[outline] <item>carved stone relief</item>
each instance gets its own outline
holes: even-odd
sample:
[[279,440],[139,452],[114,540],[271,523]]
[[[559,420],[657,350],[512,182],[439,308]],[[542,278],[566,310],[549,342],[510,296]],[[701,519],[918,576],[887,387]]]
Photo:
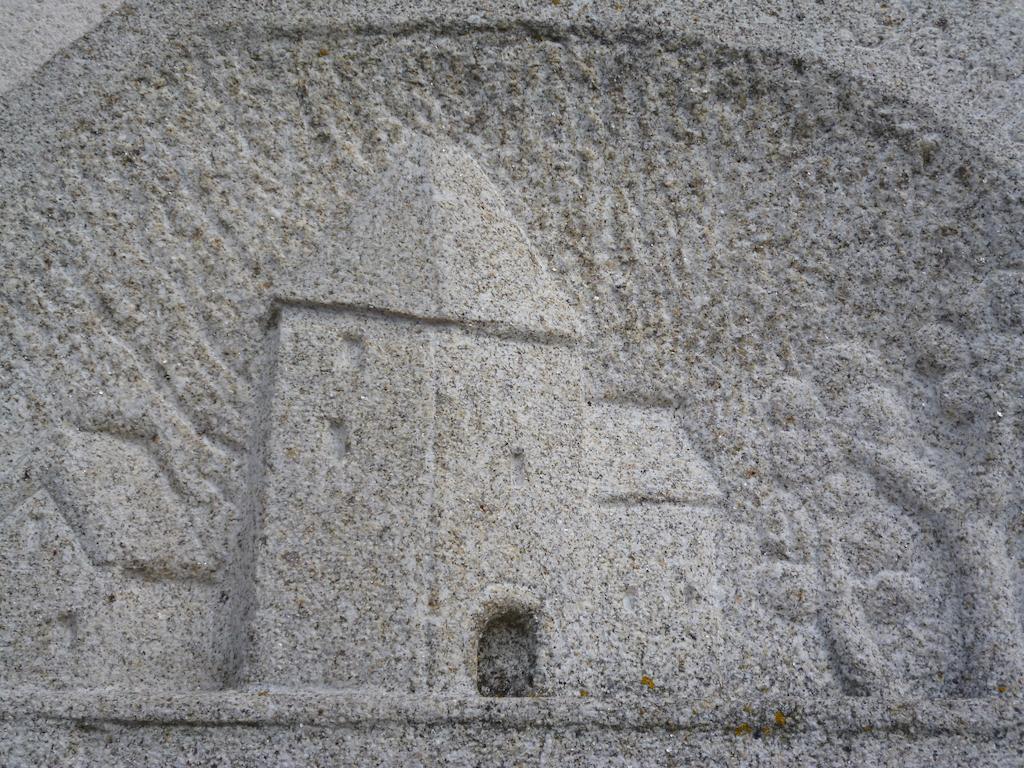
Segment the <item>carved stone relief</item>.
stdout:
[[[297,725],[310,726],[319,756],[399,764],[417,749],[456,764],[507,760],[517,731],[532,763],[619,753],[639,765],[646,733],[662,755],[742,763],[745,754],[840,764],[853,740],[862,754],[983,754],[1011,766],[1024,676],[1024,378],[1024,247],[1017,176],[916,104],[779,50],[754,51],[656,29],[466,22],[437,28],[315,23],[242,29],[191,21],[190,46],[147,55],[92,95],[103,113],[70,106],[48,129],[55,151],[5,152],[0,203],[4,337],[0,456],[0,737],[21,745],[82,720],[141,728],[140,742],[111,759],[170,761],[156,734],[180,751],[223,726],[224,754],[266,756],[263,733],[295,750]],[[86,735],[82,754],[114,756]]]

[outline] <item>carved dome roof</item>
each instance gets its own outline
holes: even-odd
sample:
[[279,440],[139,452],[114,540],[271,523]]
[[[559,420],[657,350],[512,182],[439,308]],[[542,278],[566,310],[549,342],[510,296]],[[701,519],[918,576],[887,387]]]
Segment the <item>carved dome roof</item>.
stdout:
[[440,320],[513,329],[540,334],[573,335],[578,331],[578,314],[547,265],[542,261],[478,162],[463,149],[420,137],[395,149],[393,162],[353,207],[354,214],[346,229],[350,236],[324,257],[324,261],[315,271],[300,262],[281,283],[286,299],[358,306]]

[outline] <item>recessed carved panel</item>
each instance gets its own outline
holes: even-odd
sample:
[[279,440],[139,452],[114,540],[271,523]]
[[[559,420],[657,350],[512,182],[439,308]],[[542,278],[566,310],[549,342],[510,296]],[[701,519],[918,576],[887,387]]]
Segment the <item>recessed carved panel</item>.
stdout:
[[[713,763],[740,744],[776,757],[848,742],[940,754],[1006,753],[1024,680],[1024,408],[1024,233],[1017,173],[916,104],[776,46],[739,47],[649,19],[627,25],[613,8],[561,23],[544,10],[390,26],[371,14],[352,27],[327,15],[230,27],[187,21],[187,44],[155,32],[165,50],[151,51],[34,126],[46,139],[0,144],[0,311],[3,317],[0,414],[0,720],[14,728],[97,719],[132,728],[157,722],[181,729],[317,726],[317,745],[336,731],[465,749],[489,763],[481,734],[520,739],[534,763],[558,763],[565,736],[630,751],[650,735],[660,758],[686,743],[709,746],[693,760]],[[39,77],[60,81],[70,58]]]

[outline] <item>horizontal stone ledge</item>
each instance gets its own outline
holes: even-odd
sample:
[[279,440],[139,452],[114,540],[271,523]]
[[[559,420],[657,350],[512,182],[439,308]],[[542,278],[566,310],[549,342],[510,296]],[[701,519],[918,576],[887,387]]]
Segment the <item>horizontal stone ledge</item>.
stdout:
[[294,689],[171,692],[106,689],[63,690],[23,687],[0,691],[0,720],[62,720],[71,723],[103,723],[144,727],[317,726],[340,727],[385,724],[440,726],[475,724],[514,729],[575,726],[640,731],[724,732],[742,736],[765,736],[817,732],[833,734],[897,733],[909,739],[941,735],[969,735],[976,738],[1002,738],[1009,732],[1024,732],[1024,697],[1006,695],[992,698],[915,700],[873,697],[842,697],[805,699],[765,698],[701,700],[652,693],[619,698],[569,697],[488,698],[476,696],[399,694],[382,692]]

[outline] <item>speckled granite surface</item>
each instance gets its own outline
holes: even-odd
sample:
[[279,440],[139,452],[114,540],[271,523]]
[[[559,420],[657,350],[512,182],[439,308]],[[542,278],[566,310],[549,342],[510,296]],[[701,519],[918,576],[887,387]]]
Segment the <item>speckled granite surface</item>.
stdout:
[[121,0],[6,0],[0,7],[0,92],[5,91],[29,76],[49,58],[82,36],[121,4]]
[[1020,151],[1021,11],[1001,6],[542,3],[528,4],[205,3],[131,3],[0,99],[0,383],[0,765],[632,764],[1017,765],[1023,761],[1024,608],[1024,238]]

